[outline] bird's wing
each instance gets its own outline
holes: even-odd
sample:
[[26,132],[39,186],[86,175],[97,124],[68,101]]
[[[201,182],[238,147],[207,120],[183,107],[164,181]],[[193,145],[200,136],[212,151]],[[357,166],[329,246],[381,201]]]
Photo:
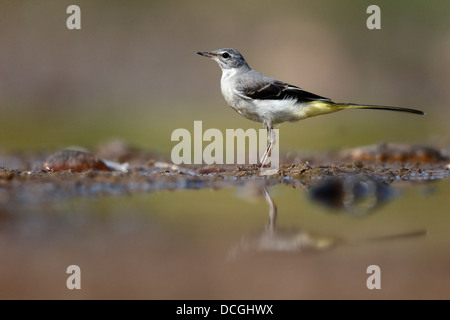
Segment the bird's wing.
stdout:
[[245,99],[271,100],[293,99],[300,102],[318,100],[330,101],[330,99],[311,93],[300,88],[278,80],[262,75],[249,77],[237,85],[234,92]]

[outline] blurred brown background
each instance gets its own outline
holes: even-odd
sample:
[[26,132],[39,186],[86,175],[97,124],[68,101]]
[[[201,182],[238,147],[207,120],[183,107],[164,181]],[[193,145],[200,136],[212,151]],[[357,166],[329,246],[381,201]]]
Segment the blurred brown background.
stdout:
[[[381,30],[369,30],[366,26],[368,1],[182,1],[19,1],[8,1],[0,3],[0,96],[2,116],[0,120],[0,147],[7,149],[53,149],[74,145],[90,147],[108,139],[119,138],[141,147],[168,155],[174,144],[169,140],[173,130],[182,127],[192,130],[194,120],[204,120],[203,128],[262,128],[257,124],[240,117],[225,104],[219,89],[220,70],[215,63],[197,56],[195,52],[233,46],[242,52],[252,67],[261,72],[338,101],[393,105],[422,109],[428,113],[426,117],[375,111],[350,111],[281,126],[281,151],[329,149],[381,142],[407,142],[448,145],[448,117],[450,70],[449,3],[445,1],[376,1],[381,9]],[[71,3],[81,7],[81,30],[67,30],[66,25],[66,9]]]

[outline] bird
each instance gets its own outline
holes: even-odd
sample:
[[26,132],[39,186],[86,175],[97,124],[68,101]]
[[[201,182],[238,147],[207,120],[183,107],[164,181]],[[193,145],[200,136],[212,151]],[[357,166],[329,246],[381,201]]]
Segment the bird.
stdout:
[[263,123],[267,130],[268,140],[268,146],[259,163],[259,168],[263,168],[276,142],[277,137],[273,127],[287,121],[294,122],[315,116],[332,113],[346,109],[372,109],[405,112],[421,115],[426,115],[423,111],[408,108],[389,106],[349,103],[337,103],[328,98],[306,91],[299,87],[263,74],[252,69],[238,50],[231,48],[222,48],[217,50],[196,52],[201,56],[209,58],[217,62],[222,71],[220,84],[223,97],[229,106],[242,116],[250,120]]

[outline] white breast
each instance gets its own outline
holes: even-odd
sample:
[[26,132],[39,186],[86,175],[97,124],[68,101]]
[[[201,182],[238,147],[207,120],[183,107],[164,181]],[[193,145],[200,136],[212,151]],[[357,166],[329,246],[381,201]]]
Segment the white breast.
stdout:
[[235,107],[235,105],[238,100],[238,98],[233,89],[232,82],[233,84],[232,78],[236,75],[237,71],[237,70],[233,68],[234,69],[223,69],[222,71],[221,84],[221,90],[222,94],[226,101],[231,107]]

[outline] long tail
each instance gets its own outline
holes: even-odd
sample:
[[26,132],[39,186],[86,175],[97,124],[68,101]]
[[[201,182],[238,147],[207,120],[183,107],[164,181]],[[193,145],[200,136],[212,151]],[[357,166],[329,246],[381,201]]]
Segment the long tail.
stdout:
[[334,103],[333,107],[336,107],[340,109],[373,109],[384,110],[395,111],[412,113],[421,115],[425,115],[425,112],[419,110],[407,108],[399,107],[386,106],[372,105],[362,105],[350,103]]

